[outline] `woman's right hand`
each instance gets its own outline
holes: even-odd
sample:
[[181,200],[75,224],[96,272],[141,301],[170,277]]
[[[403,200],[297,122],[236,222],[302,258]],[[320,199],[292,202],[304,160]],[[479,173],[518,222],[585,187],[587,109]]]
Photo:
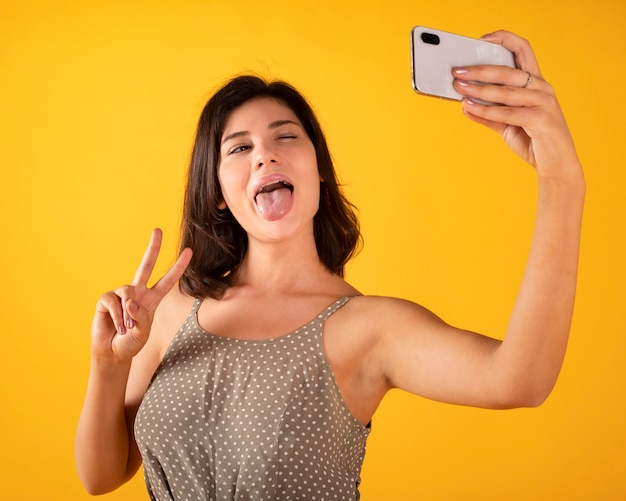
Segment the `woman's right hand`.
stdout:
[[92,356],[100,360],[118,363],[130,363],[131,359],[142,349],[148,339],[155,311],[161,300],[173,287],[180,278],[189,264],[193,252],[188,247],[183,250],[174,264],[160,280],[152,287],[148,288],[148,282],[154,268],[160,249],[162,238],[162,231],[156,228],[152,233],[150,243],[136,272],[133,282],[101,296],[97,304],[92,326],[92,343],[91,348]]

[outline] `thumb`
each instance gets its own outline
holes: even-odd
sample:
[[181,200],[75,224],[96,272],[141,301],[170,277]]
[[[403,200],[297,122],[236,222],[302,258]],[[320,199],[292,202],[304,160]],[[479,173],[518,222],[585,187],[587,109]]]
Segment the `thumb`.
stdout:
[[142,327],[150,323],[150,316],[146,309],[141,306],[134,298],[129,298],[126,303],[126,312],[128,316],[129,322],[129,328],[136,328],[138,323],[142,324]]
[[133,298],[130,298],[126,304],[126,311],[128,318],[128,326],[134,338],[142,344],[146,342],[151,329],[152,319],[150,313],[137,301]]
[[125,359],[129,360],[139,353],[146,343],[150,334],[152,318],[149,312],[138,302],[133,298],[128,298],[124,306],[124,313],[127,318],[126,323],[127,328],[124,335],[117,335],[112,338],[112,350]]

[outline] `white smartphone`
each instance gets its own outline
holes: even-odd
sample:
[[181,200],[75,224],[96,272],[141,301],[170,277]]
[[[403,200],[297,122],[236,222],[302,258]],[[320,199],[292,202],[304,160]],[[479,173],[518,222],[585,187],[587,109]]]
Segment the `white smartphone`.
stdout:
[[488,64],[497,65],[505,65],[515,68],[515,58],[512,52],[500,45],[483,40],[471,38],[421,26],[415,26],[411,32],[412,80],[413,87],[418,93],[453,100],[461,100],[462,96],[453,89],[453,77],[451,71],[453,67]]

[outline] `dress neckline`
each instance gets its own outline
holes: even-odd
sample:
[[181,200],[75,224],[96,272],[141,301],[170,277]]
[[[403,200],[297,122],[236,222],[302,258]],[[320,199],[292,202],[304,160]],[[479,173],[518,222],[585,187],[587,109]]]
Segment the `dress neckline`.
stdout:
[[296,329],[284,334],[264,339],[247,339],[218,335],[204,329],[200,324],[198,317],[198,311],[204,299],[196,299],[190,313],[189,318],[195,325],[200,332],[214,339],[226,342],[249,344],[256,344],[282,342],[302,332],[308,330],[315,324],[323,324],[332,314],[343,306],[351,299],[357,296],[354,295],[349,296],[344,296],[337,299],[323,309],[312,319]]

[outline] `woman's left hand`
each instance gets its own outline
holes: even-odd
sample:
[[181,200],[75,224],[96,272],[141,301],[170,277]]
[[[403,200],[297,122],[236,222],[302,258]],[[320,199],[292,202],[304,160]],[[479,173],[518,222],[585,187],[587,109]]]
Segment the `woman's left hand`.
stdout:
[[[539,175],[549,179],[566,177],[570,174],[577,175],[580,167],[573,142],[564,117],[552,86],[542,78],[537,60],[528,41],[508,31],[498,31],[483,37],[485,41],[500,44],[514,53],[518,68],[491,65],[473,66],[453,69],[455,90],[464,96],[462,109],[469,118],[498,132],[513,151],[536,168]],[[476,100],[499,104],[495,105],[482,104]]]

